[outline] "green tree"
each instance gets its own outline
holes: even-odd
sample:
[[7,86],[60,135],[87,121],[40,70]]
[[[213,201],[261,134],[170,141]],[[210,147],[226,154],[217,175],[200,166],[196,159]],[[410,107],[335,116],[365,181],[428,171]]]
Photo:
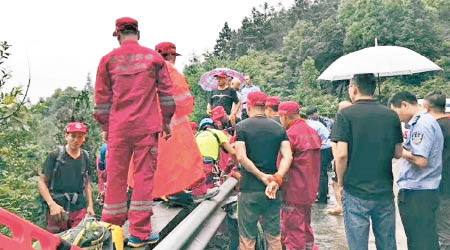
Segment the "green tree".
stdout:
[[302,63],[300,74],[299,81],[296,86],[295,92],[296,96],[291,99],[297,100],[303,104],[305,110],[309,107],[317,107],[321,114],[331,117],[335,115],[338,102],[338,98],[332,95],[326,93],[320,90],[317,80],[318,75],[319,77],[319,72],[315,66],[314,58],[309,57]]
[[231,49],[230,43],[232,35],[232,31],[229,27],[227,22],[225,22],[224,26],[219,34],[219,38],[216,40],[216,44],[214,47],[214,56],[226,58],[230,58],[232,52]]
[[286,87],[279,82],[283,78],[282,71],[282,64],[279,60],[279,58],[276,54],[263,52],[262,51],[250,50],[247,55],[241,57],[232,64],[231,67],[237,70],[246,74],[250,74],[253,78],[253,82],[269,95],[273,95],[277,93],[288,91]]
[[299,21],[290,32],[284,39],[284,45],[282,51],[284,57],[286,70],[286,74],[292,76],[298,76],[301,66],[303,62],[308,56],[312,56],[314,46],[314,42],[312,39],[315,31],[315,27],[311,22],[307,21]]
[[[35,144],[32,143],[32,139],[29,132],[32,127],[32,115],[35,109],[25,102],[25,95],[20,87],[14,87],[11,91],[7,92],[3,91],[3,88],[11,76],[11,72],[2,67],[0,78],[0,198],[2,207],[34,222],[38,222],[39,204],[36,193],[36,181],[32,178],[37,174],[37,169],[35,163],[35,157],[38,150]],[[0,42],[0,66],[10,57],[8,50],[11,46],[6,42]],[[0,225],[0,233],[9,235],[10,231]]]

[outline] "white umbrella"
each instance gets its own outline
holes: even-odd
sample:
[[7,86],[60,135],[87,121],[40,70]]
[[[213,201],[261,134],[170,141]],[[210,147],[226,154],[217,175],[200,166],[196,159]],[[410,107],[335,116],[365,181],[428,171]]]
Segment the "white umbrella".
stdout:
[[443,70],[430,60],[414,51],[407,48],[396,46],[375,46],[356,51],[341,57],[332,63],[318,78],[320,80],[328,80],[332,81],[339,80],[347,80],[352,78],[356,74],[373,73],[375,76],[380,77],[412,74],[430,71]]

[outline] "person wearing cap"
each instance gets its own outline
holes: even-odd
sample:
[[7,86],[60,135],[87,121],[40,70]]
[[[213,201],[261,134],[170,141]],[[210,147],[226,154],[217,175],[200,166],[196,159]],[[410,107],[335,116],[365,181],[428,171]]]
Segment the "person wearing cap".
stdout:
[[383,105],[378,104],[373,98],[376,86],[376,80],[373,74],[358,74],[351,78],[348,92],[353,105],[338,111],[333,128],[331,140],[337,144],[334,156],[338,182],[339,186],[343,188],[342,194],[343,210],[347,243],[350,250],[368,249],[369,226],[372,226],[378,249],[396,249],[395,210],[393,188],[392,159],[401,157],[403,137],[399,118],[394,112]]
[[265,113],[266,117],[274,119],[276,121],[281,124],[280,118],[278,112],[278,106],[280,103],[280,98],[277,96],[269,96],[267,99],[265,106]]
[[235,90],[227,86],[228,76],[225,72],[221,72],[215,75],[218,82],[218,89],[208,92],[207,114],[212,115],[212,109],[218,106],[223,106],[227,115],[229,116],[232,125],[234,126],[236,122],[236,116],[238,111],[240,107],[240,102]]
[[319,118],[317,108],[309,109],[307,113],[309,118],[306,123],[311,127],[316,130],[320,137],[322,142],[321,155],[321,161],[320,182],[318,198],[318,203],[326,204],[328,199],[328,195],[329,191],[328,186],[328,169],[330,164],[333,159],[332,151],[331,150],[330,131],[326,128],[324,124],[319,121]]
[[[260,217],[263,218],[263,226],[268,244],[270,249],[275,250],[281,250],[280,219],[281,200],[277,192],[282,183],[284,177],[288,171],[292,160],[292,153],[290,144],[284,128],[274,120],[265,116],[265,105],[267,97],[265,93],[256,91],[249,94],[247,101],[249,118],[240,122],[236,126],[237,137],[235,144],[236,155],[238,162],[242,165],[241,192],[238,202],[238,220],[240,240],[240,250],[255,249],[256,239],[258,233],[257,224]],[[277,158],[280,151],[281,155],[281,159],[277,170]]]
[[199,127],[197,123],[195,122],[190,122],[190,125],[192,130],[194,134],[198,132],[197,131]]
[[38,184],[39,191],[48,208],[47,219],[47,230],[53,233],[58,233],[69,229],[76,226],[80,223],[87,213],[95,216],[91,182],[91,168],[89,158],[89,154],[81,148],[86,139],[87,128],[85,124],[78,122],[70,122],[65,129],[65,139],[67,143],[48,155],[43,167]]
[[293,101],[279,103],[278,111],[282,125],[286,128],[288,137],[290,142],[294,157],[281,189],[282,191],[281,228],[282,240],[283,246],[287,249],[305,249],[312,250],[314,246],[314,237],[313,230],[311,226],[311,209],[312,205],[315,201],[319,183],[321,156],[321,139],[317,132],[312,128],[299,116],[300,105]]
[[176,58],[177,56],[181,56],[180,54],[176,52],[176,45],[170,42],[162,42],[158,44],[157,44],[155,48],[155,50],[163,56],[164,60],[171,62],[173,64],[175,64]]
[[[102,220],[112,224],[122,226],[128,218],[130,222],[130,232],[131,236],[127,244],[131,247],[139,247],[158,241],[160,236],[156,233],[152,233],[151,220],[153,201],[152,193],[153,189],[153,177],[157,162],[159,136],[163,130],[165,139],[171,136],[170,122],[175,111],[175,104],[173,96],[173,83],[169,74],[166,63],[160,54],[153,50],[139,45],[138,42],[140,34],[137,21],[132,18],[124,17],[116,20],[116,28],[113,34],[118,39],[120,46],[102,58],[99,65],[95,87],[95,104],[94,117],[108,137],[107,182],[105,202],[102,212]],[[129,209],[127,209],[127,174],[131,157],[134,152],[134,188]]]
[[223,130],[227,129],[231,127],[230,119],[228,115],[226,113],[223,107],[224,106],[216,106],[212,111],[212,120],[213,120],[216,127],[222,130]]
[[257,91],[261,91],[259,87],[253,84],[252,77],[253,76],[247,75],[244,76],[245,81],[244,84],[241,89],[241,93],[242,113],[242,118],[243,120],[249,117],[248,115],[247,104],[247,98],[249,93]]

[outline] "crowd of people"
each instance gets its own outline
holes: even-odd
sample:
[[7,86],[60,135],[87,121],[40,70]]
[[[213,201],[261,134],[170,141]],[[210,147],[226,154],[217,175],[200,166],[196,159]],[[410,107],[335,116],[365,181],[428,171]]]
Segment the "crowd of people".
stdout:
[[[445,112],[446,95],[435,91],[425,97],[423,107],[419,106],[415,95],[405,91],[393,94],[387,107],[378,103],[373,97],[377,83],[373,74],[355,75],[350,81],[348,92],[351,101],[340,102],[335,120],[322,119],[317,108],[308,109],[306,114],[301,113],[301,105],[293,100],[282,101],[276,96],[268,96],[252,83],[252,75],[245,75],[245,83],[222,72],[217,74],[218,89],[208,93],[205,117],[199,124],[192,122],[192,130],[203,160],[205,177],[189,191],[195,197],[206,197],[215,186],[212,174],[216,165],[231,177],[239,179],[238,219],[239,249],[255,249],[259,222],[263,226],[267,243],[272,250],[318,249],[311,224],[311,210],[315,202],[328,203],[328,172],[333,171],[332,184],[338,205],[328,212],[337,215],[343,214],[348,247],[352,250],[367,250],[369,231],[371,224],[377,249],[396,249],[396,224],[394,197],[393,159],[399,159],[400,170],[397,182],[399,189],[397,202],[410,250],[450,249],[450,118]],[[128,241],[129,247],[141,247],[158,241],[161,235],[152,231],[151,220],[153,201],[152,193],[158,156],[158,140],[170,140],[172,119],[177,108],[168,67],[179,55],[174,44],[165,42],[156,45],[156,51],[139,45],[138,22],[131,18],[119,18],[114,34],[121,46],[102,58],[98,70],[95,88],[95,118],[101,126],[106,144],[102,148],[98,164],[104,197],[102,221],[121,226],[129,219],[131,236]],[[94,215],[89,154],[81,148],[86,139],[87,127],[81,122],[72,122],[64,129],[67,144],[49,155],[44,165],[39,183],[39,190],[49,209],[47,230],[56,233],[77,225],[86,214]],[[132,189],[130,200],[127,192]]]

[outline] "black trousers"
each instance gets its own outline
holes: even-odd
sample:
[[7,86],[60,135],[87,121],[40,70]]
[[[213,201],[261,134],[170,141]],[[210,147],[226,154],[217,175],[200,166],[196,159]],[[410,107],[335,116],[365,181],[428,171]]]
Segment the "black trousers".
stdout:
[[321,149],[321,162],[320,177],[319,192],[318,199],[319,203],[327,203],[328,187],[328,168],[333,158],[331,147],[326,149]]
[[403,189],[399,191],[398,198],[398,205],[401,218],[407,238],[408,250],[439,250],[438,235],[437,236],[435,216],[439,203],[439,193],[435,190],[409,190]]

